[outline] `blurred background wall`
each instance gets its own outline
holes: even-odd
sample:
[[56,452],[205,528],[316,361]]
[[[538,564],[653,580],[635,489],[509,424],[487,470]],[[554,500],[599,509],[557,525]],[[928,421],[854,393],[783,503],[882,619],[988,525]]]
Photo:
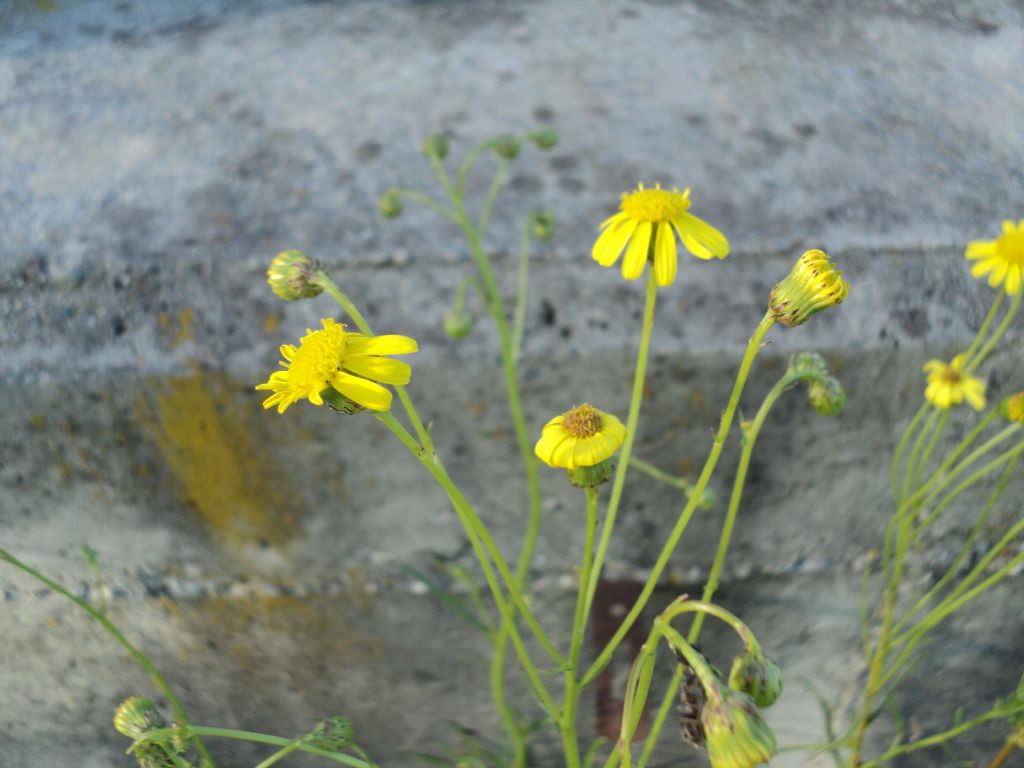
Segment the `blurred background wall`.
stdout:
[[[822,738],[821,712],[800,677],[813,679],[841,718],[861,669],[856,603],[860,569],[888,519],[887,457],[923,389],[922,362],[966,344],[987,308],[990,290],[970,279],[962,254],[967,240],[995,237],[1001,218],[1020,217],[1024,179],[1024,12],[1018,2],[742,2],[593,0],[365,2],[9,0],[0,7],[0,423],[0,544],[94,600],[105,595],[111,614],[165,669],[198,723],[298,734],[329,713],[351,716],[362,744],[387,765],[415,765],[407,750],[441,753],[459,742],[452,721],[493,734],[482,641],[404,570],[436,571],[436,561],[472,563],[444,496],[376,422],[300,405],[282,417],[263,411],[252,387],[277,365],[277,347],[337,311],[328,297],[285,305],[268,291],[263,272],[276,251],[298,247],[325,261],[377,330],[419,338],[411,387],[455,476],[513,555],[524,524],[522,494],[491,327],[485,321],[462,343],[445,337],[440,323],[471,260],[453,227],[422,208],[384,222],[375,201],[392,184],[436,191],[419,143],[428,133],[447,132],[456,158],[488,135],[553,126],[562,140],[550,153],[524,148],[505,185],[488,245],[511,292],[518,219],[537,206],[557,213],[558,235],[535,250],[522,377],[531,428],[583,400],[625,416],[644,290],[589,260],[597,226],[638,181],[693,187],[694,212],[725,231],[735,250],[724,263],[683,258],[678,283],[661,297],[638,455],[674,472],[699,470],[743,347],[773,285],[806,247],[825,247],[853,284],[848,303],[800,328],[774,330],[743,401],[748,416],[795,350],[823,351],[849,390],[848,410],[835,420],[813,415],[799,391],[779,404],[761,438],[720,600],[749,620],[788,678],[784,701],[768,714],[783,744]],[[144,675],[79,611],[8,567],[0,570],[0,766],[130,765],[109,719],[122,697],[152,691]],[[947,726],[958,706],[982,708],[1015,684],[1024,660],[1019,576],[951,624],[900,700],[923,729]],[[545,527],[535,571],[538,609],[549,627],[567,627],[582,511],[560,473],[545,472]],[[608,573],[626,583],[644,576],[682,504],[676,491],[633,477]],[[665,580],[664,599],[702,584],[725,507],[697,517]],[[953,517],[914,558],[922,580],[954,553],[964,529]],[[992,395],[1021,389],[1020,354],[996,359]],[[980,729],[961,744],[965,756],[993,755],[1004,734]],[[264,750],[215,742],[223,766],[251,764]],[[98,552],[106,588],[100,592],[78,549],[85,542]],[[669,732],[661,760],[700,761]],[[557,766],[557,745],[538,743],[536,765]],[[715,488],[725,498],[735,453],[727,453]],[[486,159],[471,188],[482,195],[494,166]],[[597,728],[593,701],[584,712],[585,727]],[[817,764],[783,755],[775,765]]]

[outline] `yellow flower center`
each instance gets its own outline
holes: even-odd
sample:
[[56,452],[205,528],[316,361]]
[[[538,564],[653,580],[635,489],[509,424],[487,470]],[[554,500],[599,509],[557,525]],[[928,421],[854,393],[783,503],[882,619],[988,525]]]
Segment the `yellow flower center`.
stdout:
[[1010,264],[1024,266],[1024,227],[1011,232],[1005,233],[998,238],[996,242],[996,251],[998,258]]
[[344,326],[330,321],[324,321],[324,329],[310,332],[300,340],[300,345],[289,365],[288,376],[290,387],[293,391],[311,392],[326,389],[328,381],[337,369],[346,349]]
[[574,408],[563,415],[562,427],[572,436],[581,439],[590,438],[601,430],[603,424],[600,412],[588,404],[584,404]]
[[650,190],[644,189],[641,184],[635,192],[623,194],[620,208],[625,214],[634,220],[647,222],[664,222],[676,220],[690,207],[689,192],[688,188],[683,192],[679,192],[678,188],[670,191],[658,188]]

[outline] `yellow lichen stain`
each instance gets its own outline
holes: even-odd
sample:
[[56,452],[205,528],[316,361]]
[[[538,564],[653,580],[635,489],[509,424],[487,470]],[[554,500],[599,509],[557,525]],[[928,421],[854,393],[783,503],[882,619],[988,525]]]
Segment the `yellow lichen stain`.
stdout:
[[275,473],[272,461],[250,430],[246,420],[260,411],[251,400],[244,408],[234,401],[228,381],[217,373],[198,372],[154,383],[152,401],[139,401],[138,417],[151,428],[156,443],[179,484],[182,496],[190,502],[207,529],[230,543],[282,545],[297,532],[296,504],[284,478]]
[[170,342],[170,349],[173,350],[185,343],[194,339],[194,331],[193,326],[194,314],[192,309],[186,307],[179,311],[177,318],[178,330],[172,338]]
[[43,430],[47,425],[47,419],[44,415],[38,414],[33,414],[29,416],[29,425],[32,430],[37,431]]
[[278,331],[283,315],[279,312],[271,312],[264,317],[262,325],[264,332],[270,335],[274,334]]

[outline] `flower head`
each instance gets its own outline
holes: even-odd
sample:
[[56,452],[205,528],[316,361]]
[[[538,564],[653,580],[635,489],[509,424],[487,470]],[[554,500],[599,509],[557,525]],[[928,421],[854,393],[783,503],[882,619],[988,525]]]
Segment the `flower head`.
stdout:
[[966,400],[976,411],[985,408],[985,385],[982,380],[964,372],[965,354],[957,355],[948,365],[940,360],[932,360],[926,363],[923,369],[928,375],[925,396],[927,400],[940,409],[947,409]]
[[716,685],[712,691],[707,691],[707,700],[701,712],[709,759],[712,768],[753,768],[769,761],[776,751],[776,740],[774,734],[760,715],[752,698],[747,694]]
[[689,187],[681,192],[677,188],[672,190],[645,189],[641,183],[634,192],[623,194],[619,212],[601,224],[602,233],[594,244],[592,255],[597,262],[606,267],[614,265],[625,247],[625,254],[622,265],[622,274],[625,279],[634,280],[641,276],[650,254],[653,254],[654,272],[658,286],[668,286],[674,281],[677,269],[676,235],[691,253],[701,259],[723,258],[729,254],[729,243],[721,232],[688,212],[691,203]]
[[1024,392],[1019,392],[1009,396],[1002,401],[999,411],[1001,416],[1009,421],[1019,423],[1024,423]]
[[788,327],[800,325],[814,314],[842,302],[848,294],[849,285],[842,277],[842,272],[836,269],[825,252],[817,249],[807,251],[800,257],[788,276],[775,286],[769,296],[770,311],[777,322]]
[[416,341],[408,337],[395,335],[368,337],[362,334],[345,332],[344,326],[328,318],[322,320],[322,330],[307,329],[307,334],[300,339],[299,346],[285,345],[279,348],[284,359],[280,363],[286,370],[273,373],[267,382],[257,385],[256,390],[269,390],[274,393],[263,402],[264,408],[276,406],[280,414],[299,400],[306,399],[318,406],[324,403],[323,393],[331,388],[360,407],[383,412],[391,407],[392,393],[376,382],[395,385],[407,384],[411,374],[410,365],[382,356],[415,353],[418,348]]
[[965,255],[967,259],[976,262],[972,267],[972,275],[977,279],[987,274],[989,285],[994,288],[1002,284],[1008,294],[1015,295],[1020,293],[1022,284],[1022,271],[1024,271],[1024,219],[1021,219],[1016,226],[1012,220],[1007,220],[1002,223],[1003,233],[994,241],[973,241],[968,244]]
[[599,411],[586,403],[550,420],[543,429],[542,436],[535,446],[535,455],[550,466],[573,470],[597,465],[609,458],[619,449],[626,435],[625,427],[616,416]]
[[731,688],[749,695],[759,707],[764,708],[770,706],[776,702],[781,694],[783,686],[782,674],[776,663],[759,649],[749,650],[742,655],[734,658],[728,681]]
[[316,279],[316,273],[322,267],[319,263],[302,252],[297,250],[282,251],[273,259],[267,272],[268,283],[275,294],[286,301],[315,297],[321,293],[323,289]]

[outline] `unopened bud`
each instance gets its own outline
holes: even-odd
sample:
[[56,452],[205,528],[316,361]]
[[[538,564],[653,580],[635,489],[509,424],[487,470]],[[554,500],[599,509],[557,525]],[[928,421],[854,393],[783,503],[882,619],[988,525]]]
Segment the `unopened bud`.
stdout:
[[344,717],[336,716],[322,720],[306,739],[317,748],[329,751],[338,751],[351,745],[354,740],[354,733],[351,723]]
[[317,280],[317,273],[323,268],[320,263],[298,250],[290,250],[279,253],[272,261],[267,273],[268,283],[275,294],[282,299],[288,301],[315,297],[324,290]]
[[507,134],[498,137],[494,139],[493,144],[494,151],[501,157],[507,160],[512,160],[516,158],[522,146],[522,139],[513,135]]
[[728,681],[731,688],[749,695],[760,708],[768,707],[775,703],[781,694],[783,683],[781,672],[773,660],[761,653],[747,653],[734,659]]
[[532,141],[536,147],[542,150],[547,150],[557,146],[559,139],[559,134],[552,128],[542,128],[527,135],[528,139]]
[[817,377],[828,375],[828,367],[824,358],[818,352],[801,352],[791,358],[789,365],[789,372],[793,374],[801,375],[809,375]]
[[132,696],[121,703],[117,709],[113,721],[114,727],[121,734],[134,740],[138,739],[147,732],[167,727],[166,721],[154,702],[150,698],[139,696]]
[[808,399],[813,409],[822,415],[831,416],[839,414],[846,405],[846,393],[840,382],[832,376],[825,376],[808,382]]
[[450,337],[458,340],[466,337],[473,331],[474,323],[472,316],[465,309],[450,311],[444,318],[444,329],[446,334]]
[[701,718],[712,768],[753,768],[769,761],[776,751],[776,740],[774,734],[760,715],[752,698],[745,693],[718,686],[713,691],[709,691],[701,713]]
[[769,309],[775,321],[788,327],[801,326],[811,315],[840,303],[847,297],[849,285],[842,277],[842,272],[837,270],[823,251],[815,249],[806,252],[800,257],[788,276],[775,286],[769,295]]
[[447,136],[443,134],[435,134],[426,138],[422,145],[422,151],[428,156],[433,155],[442,160],[446,158],[449,152],[449,141]]
[[539,241],[547,241],[553,236],[555,227],[555,219],[554,214],[549,211],[536,211],[530,215],[530,230],[532,237]]
[[399,195],[393,191],[388,191],[380,199],[378,203],[378,210],[383,217],[389,219],[397,218],[403,212],[403,207]]

